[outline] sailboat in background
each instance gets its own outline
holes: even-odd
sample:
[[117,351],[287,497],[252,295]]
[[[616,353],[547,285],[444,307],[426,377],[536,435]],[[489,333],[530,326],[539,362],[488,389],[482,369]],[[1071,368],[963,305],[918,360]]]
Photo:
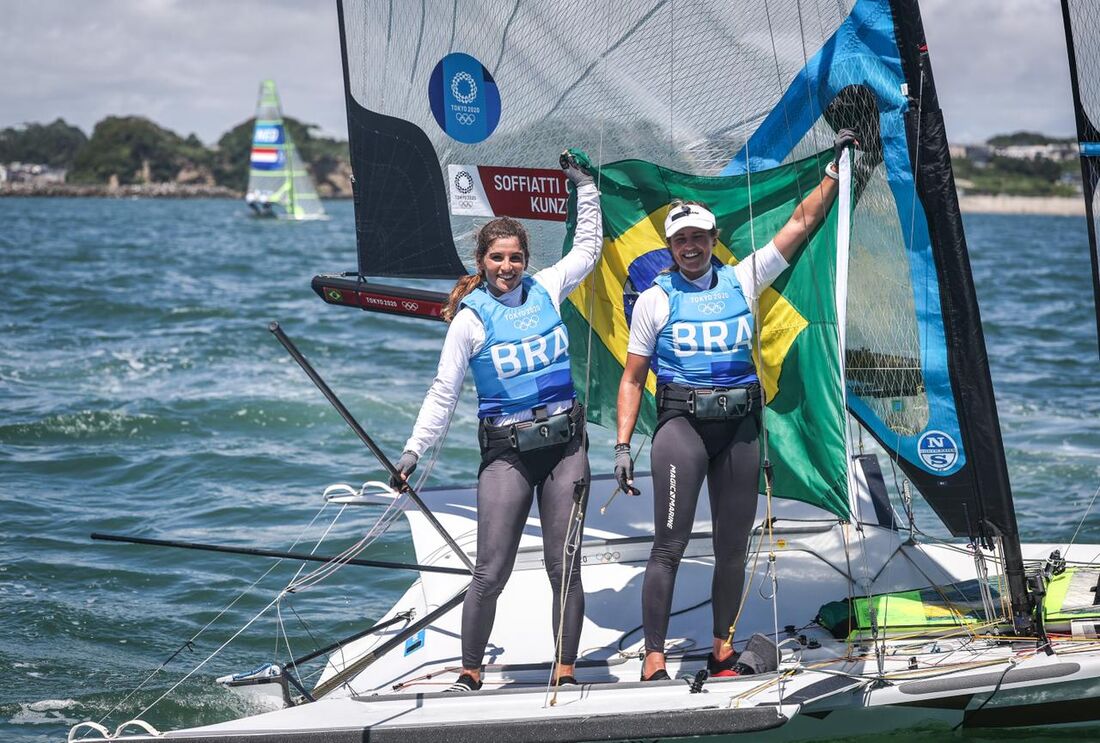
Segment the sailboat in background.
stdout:
[[309,220],[326,218],[325,213],[308,170],[284,122],[274,81],[266,80],[261,83],[251,147],[249,178],[245,199],[254,216],[292,220]]
[[[670,196],[706,196],[719,218],[722,259],[749,260],[820,178],[835,130],[852,127],[861,135],[861,151],[841,165],[841,196],[822,228],[758,307],[770,475],[760,497],[735,645],[760,632],[774,640],[778,671],[706,680],[713,554],[708,499],[702,498],[678,578],[669,634],[669,681],[641,683],[640,589],[654,529],[649,499],[619,497],[605,512],[590,506],[582,546],[586,611],[577,685],[550,690],[551,652],[532,638],[549,637],[550,588],[542,577],[540,524],[530,518],[511,580],[501,595],[481,692],[466,695],[441,693],[458,674],[461,607],[477,542],[475,488],[443,487],[399,495],[381,483],[329,487],[324,501],[378,516],[364,537],[317,571],[302,572],[283,591],[300,595],[360,554],[400,517],[409,527],[419,576],[375,625],[296,657],[279,619],[290,660],[219,679],[226,687],[277,707],[268,713],[170,733],[178,741],[244,740],[540,741],[671,739],[753,732],[753,740],[820,740],[931,725],[974,728],[1100,723],[1100,545],[1021,544],[945,132],[917,0],[845,0],[823,4],[596,2],[576,0],[518,6],[510,0],[457,4],[342,0],[338,4],[355,194],[358,272],[315,276],[312,288],[329,304],[435,320],[446,294],[379,283],[373,277],[453,279],[467,272],[455,243],[475,218],[501,214],[533,220],[532,263],[542,267],[571,248],[573,210],[559,172],[544,168],[568,144],[589,152],[602,195],[605,248],[591,279],[563,305],[577,390],[594,424],[610,425],[634,299],[665,264],[659,227]],[[911,500],[918,492],[957,542],[923,534]],[[615,485],[597,474],[590,491],[602,501]],[[640,429],[653,430],[651,385]],[[679,34],[692,34],[690,48],[673,44]],[[883,470],[898,484],[892,503]],[[652,492],[644,474],[634,484]]]

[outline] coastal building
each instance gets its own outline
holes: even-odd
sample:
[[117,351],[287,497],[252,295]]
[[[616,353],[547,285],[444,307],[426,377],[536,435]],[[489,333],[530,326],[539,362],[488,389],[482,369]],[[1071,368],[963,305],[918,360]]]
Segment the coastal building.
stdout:
[[1025,145],[1015,145],[993,148],[994,155],[1015,159],[1033,160],[1044,159],[1059,162],[1074,160],[1078,157],[1078,149],[1076,144],[1072,142],[1056,142],[1047,144]]
[[67,170],[63,168],[52,168],[46,164],[11,162],[5,166],[0,165],[3,174],[0,178],[0,182],[20,183],[34,185],[60,184],[65,183]]

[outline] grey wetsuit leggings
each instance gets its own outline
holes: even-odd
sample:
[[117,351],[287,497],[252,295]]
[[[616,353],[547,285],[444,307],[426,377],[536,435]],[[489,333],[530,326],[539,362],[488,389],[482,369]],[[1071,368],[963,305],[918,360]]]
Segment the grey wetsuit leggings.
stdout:
[[673,417],[660,425],[652,441],[651,457],[654,497],[655,539],[644,577],[642,601],[646,651],[664,652],[676,574],[688,542],[703,481],[707,478],[713,524],[715,567],[712,584],[713,636],[724,638],[739,606],[744,582],[744,567],[749,535],[756,510],[760,460],[758,414],[754,413],[733,421],[700,422],[685,416]]
[[[510,448],[482,467],[477,487],[477,508],[478,524],[476,564],[471,584],[464,601],[462,620],[462,662],[464,668],[475,669],[481,666],[495,616],[497,600],[512,571],[520,541],[533,499],[537,495],[542,529],[544,561],[553,591],[553,627],[556,634],[561,618],[561,596],[563,584],[563,545],[569,530],[577,481],[589,482],[590,472],[583,431],[579,427],[571,441],[564,445],[522,453]],[[573,558],[564,555],[570,568],[563,629],[561,663],[569,665],[575,663],[584,613],[584,597],[580,573],[580,551]],[[556,635],[551,639],[556,651]]]

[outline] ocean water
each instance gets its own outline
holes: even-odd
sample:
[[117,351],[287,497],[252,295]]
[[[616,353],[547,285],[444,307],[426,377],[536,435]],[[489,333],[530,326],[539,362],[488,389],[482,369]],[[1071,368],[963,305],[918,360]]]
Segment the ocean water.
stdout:
[[[92,542],[94,531],[282,549],[313,547],[333,512],[317,517],[325,485],[380,478],[381,469],[266,329],[277,319],[385,451],[399,454],[434,370],[444,326],[326,306],[308,288],[312,274],[354,268],[352,204],[330,203],[331,221],[301,224],[254,222],[232,201],[0,200],[0,722],[0,740],[60,740],[73,722],[110,715],[112,724],[131,718],[161,696],[261,610],[297,568],[259,558]],[[1085,222],[1071,217],[967,216],[966,223],[1021,529],[1027,540],[1067,541],[1100,483],[1100,379]],[[321,587],[292,596],[282,609],[290,646],[298,654],[362,628],[386,610],[411,580],[406,573],[348,567]],[[275,619],[265,613],[220,654],[142,716],[163,729],[217,721],[245,711],[211,680],[287,653],[274,639]],[[472,396],[467,391],[431,482],[469,482],[476,467]],[[407,534],[398,526],[361,556],[368,559],[412,560]],[[322,553],[359,535],[376,513],[351,509],[336,524]],[[593,434],[594,470],[610,470],[610,433]],[[1082,521],[1079,542],[1100,542],[1100,513],[1094,510]],[[193,648],[183,643],[210,622]],[[251,587],[251,591],[219,616],[228,603]],[[922,525],[933,528],[925,508]]]

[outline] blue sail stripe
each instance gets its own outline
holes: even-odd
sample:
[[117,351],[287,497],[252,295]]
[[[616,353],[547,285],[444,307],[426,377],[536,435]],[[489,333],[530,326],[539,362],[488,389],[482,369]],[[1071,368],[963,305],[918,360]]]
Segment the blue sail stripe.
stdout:
[[[832,36],[808,62],[746,144],[723,170],[723,174],[742,174],[779,165],[789,155],[844,87],[859,85],[873,93],[879,110],[880,130],[887,180],[895,201],[909,265],[929,415],[924,431],[902,437],[875,414],[867,403],[850,391],[849,406],[883,442],[892,442],[897,453],[920,469],[946,477],[966,465],[952,385],[947,372],[947,351],[938,286],[926,216],[915,191],[905,129],[905,115],[910,105],[902,87],[905,82],[888,0],[857,0],[849,15]],[[918,444],[927,431],[944,431],[960,443],[957,460],[947,469],[933,470],[922,461]]]

